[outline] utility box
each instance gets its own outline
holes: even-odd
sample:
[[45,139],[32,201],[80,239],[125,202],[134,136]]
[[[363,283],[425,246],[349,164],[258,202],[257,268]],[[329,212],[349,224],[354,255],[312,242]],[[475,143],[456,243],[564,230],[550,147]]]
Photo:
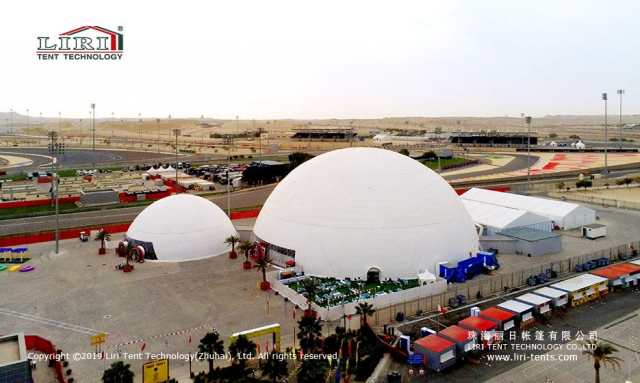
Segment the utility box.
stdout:
[[595,224],[590,224],[582,227],[582,236],[591,239],[595,239],[606,236],[606,225],[605,225],[594,223]]

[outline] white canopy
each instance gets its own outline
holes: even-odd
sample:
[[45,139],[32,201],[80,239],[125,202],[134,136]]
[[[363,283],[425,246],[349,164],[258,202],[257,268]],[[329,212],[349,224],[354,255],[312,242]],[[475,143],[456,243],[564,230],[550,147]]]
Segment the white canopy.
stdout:
[[500,192],[477,188],[473,188],[461,195],[462,200],[468,200],[491,204],[499,206],[522,210],[534,213],[551,219],[555,224],[567,230],[595,223],[595,211],[577,204],[540,198]]
[[500,206],[472,200],[461,199],[465,207],[471,216],[473,221],[483,226],[486,230],[486,235],[493,235],[497,232],[507,228],[520,227],[529,227],[547,231],[552,231],[551,219],[540,215],[522,210]]

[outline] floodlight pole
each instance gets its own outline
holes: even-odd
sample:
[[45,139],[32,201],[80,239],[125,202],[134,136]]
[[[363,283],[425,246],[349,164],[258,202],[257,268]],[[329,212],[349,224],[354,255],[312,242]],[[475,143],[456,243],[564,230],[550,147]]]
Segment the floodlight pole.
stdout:
[[620,112],[619,131],[619,148],[622,149],[622,96],[625,92],[625,90],[624,89],[620,89],[616,91],[618,92],[616,93],[620,95]]
[[91,103],[92,115],[92,126],[93,142],[92,151],[93,149],[92,156],[92,170],[96,169],[95,168],[95,103]]
[[173,129],[173,134],[175,135],[176,141],[175,153],[176,163],[175,162],[176,168],[175,166],[176,175],[175,179],[176,193],[177,195],[179,193],[178,178],[178,137],[181,133],[181,129]]
[[53,131],[48,133],[48,135],[51,139],[51,144],[49,144],[49,153],[51,154],[52,162],[52,170],[54,169],[54,163],[55,165],[55,171],[52,171],[52,180],[52,184],[51,189],[55,196],[55,255],[59,254],[59,206],[58,179],[57,172],[58,168],[57,161],[57,155],[64,152],[64,144],[57,143],[58,132]]
[[602,98],[605,102],[605,120],[604,131],[605,135],[604,144],[605,162],[604,173],[607,174],[609,173],[608,166],[607,145],[608,136],[607,133],[607,93],[602,93]]
[[525,120],[528,125],[527,134],[527,182],[529,190],[531,190],[531,173],[530,152],[530,129],[532,118],[529,116],[525,116]]
[[160,133],[160,129],[159,125],[161,120],[160,119],[156,119],[157,125],[157,136],[158,134],[157,141],[157,152],[159,155],[159,149]]

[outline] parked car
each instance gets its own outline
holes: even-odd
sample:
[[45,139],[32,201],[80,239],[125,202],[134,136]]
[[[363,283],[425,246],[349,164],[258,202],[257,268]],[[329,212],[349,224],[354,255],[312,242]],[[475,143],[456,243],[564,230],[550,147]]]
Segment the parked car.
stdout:
[[79,239],[83,242],[87,242],[89,238],[88,234],[84,231],[81,231],[79,237]]

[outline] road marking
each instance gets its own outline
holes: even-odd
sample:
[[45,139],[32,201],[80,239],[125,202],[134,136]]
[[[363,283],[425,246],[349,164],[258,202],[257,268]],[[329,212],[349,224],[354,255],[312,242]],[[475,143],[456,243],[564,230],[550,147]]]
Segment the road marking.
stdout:
[[18,312],[5,309],[0,309],[0,314],[3,314],[15,317],[45,324],[58,327],[69,330],[87,334],[95,335],[107,332],[84,327],[66,323],[50,319],[45,318],[23,313]]

